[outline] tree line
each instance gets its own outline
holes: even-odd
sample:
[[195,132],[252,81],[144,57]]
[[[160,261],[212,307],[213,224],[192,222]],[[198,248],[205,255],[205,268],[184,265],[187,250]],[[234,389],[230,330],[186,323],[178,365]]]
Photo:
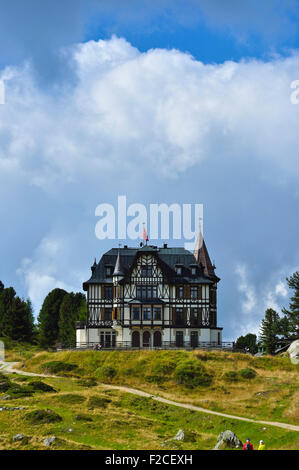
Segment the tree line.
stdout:
[[36,344],[43,348],[50,348],[59,343],[65,347],[75,347],[76,343],[76,321],[86,321],[87,313],[86,299],[84,294],[71,292],[69,293],[63,289],[57,288],[53,289],[45,298],[37,319],[37,323],[34,322],[33,308],[30,299],[25,300],[17,296],[13,287],[9,287],[5,288],[4,284],[0,280],[0,337],[7,338],[18,341]]
[[254,354],[257,352],[259,345],[267,354],[273,354],[292,342],[299,339],[299,271],[296,271],[291,277],[286,279],[289,288],[292,292],[288,308],[283,308],[280,314],[270,307],[266,310],[265,315],[261,322],[260,329],[259,341],[257,341],[257,336],[249,332],[246,336],[239,337],[236,342],[236,346],[238,349],[245,350]]

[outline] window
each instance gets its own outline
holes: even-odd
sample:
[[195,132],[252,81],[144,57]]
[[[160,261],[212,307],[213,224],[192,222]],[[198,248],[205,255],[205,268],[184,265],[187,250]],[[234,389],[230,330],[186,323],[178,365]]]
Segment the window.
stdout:
[[180,286],[176,288],[176,297],[180,299],[182,299],[184,296],[184,290],[183,286]]
[[191,267],[191,272],[192,276],[195,276],[196,274],[196,267]]
[[140,320],[140,308],[138,307],[133,307],[132,316],[132,320],[134,321],[138,320],[136,321]]
[[180,346],[179,347],[184,345],[184,339],[183,332],[181,331],[177,331],[176,334],[176,346]]
[[114,332],[101,332],[100,337],[100,344],[105,348],[115,347],[116,343],[116,333]]
[[192,331],[191,334],[191,347],[195,348],[198,347],[198,332],[196,331]]
[[157,286],[137,286],[136,289],[136,297],[139,299],[153,299],[157,298]]
[[154,310],[154,320],[160,321],[162,317],[161,314],[161,307],[155,307]]
[[152,277],[152,268],[151,266],[143,265],[141,268],[141,276],[144,277]]
[[107,299],[112,299],[113,297],[113,287],[111,286],[105,286],[104,289],[104,298]]
[[177,266],[176,269],[177,276],[178,275],[182,275],[182,267],[181,266]]
[[191,289],[191,299],[197,299],[198,297],[198,290],[197,286],[192,286]]
[[184,323],[184,312],[183,308],[177,308],[175,312],[175,321],[176,325],[183,325]]
[[198,325],[199,323],[199,309],[195,308],[193,310],[193,324]]
[[108,266],[106,266],[105,269],[105,273],[106,277],[111,277],[112,275],[112,267]]
[[144,307],[143,310],[143,320],[148,321],[152,320],[151,319],[151,308],[149,307]]
[[105,308],[104,311],[104,321],[112,321],[112,308]]

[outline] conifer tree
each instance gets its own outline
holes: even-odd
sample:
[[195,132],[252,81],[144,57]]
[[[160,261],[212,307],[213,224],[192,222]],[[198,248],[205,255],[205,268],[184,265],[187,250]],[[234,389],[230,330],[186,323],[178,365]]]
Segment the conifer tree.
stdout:
[[59,319],[59,315],[60,307],[64,298],[67,293],[64,289],[56,288],[48,294],[44,300],[43,304],[38,317],[38,324],[39,330],[38,341],[41,347],[53,347],[58,339],[59,329],[58,325]]
[[278,314],[274,309],[268,308],[265,313],[265,317],[262,321],[260,329],[260,337],[263,344],[268,354],[273,354],[277,348],[278,344],[279,326],[280,319]]
[[76,347],[76,322],[82,320],[86,320],[86,300],[85,296],[81,293],[75,293],[71,293],[67,294],[64,298],[60,308],[59,324],[59,342],[61,342],[64,347]]
[[287,282],[290,289],[294,291],[292,296],[290,300],[289,309],[284,308],[282,311],[285,315],[288,322],[288,334],[286,339],[293,341],[299,339],[299,271],[297,271],[289,278],[287,278]]
[[0,294],[0,336],[1,336],[5,335],[4,330],[6,320],[6,316],[7,312],[11,305],[15,297],[16,293],[13,287],[8,287],[10,288],[3,288],[1,293]]
[[257,337],[255,334],[249,333],[247,335],[239,337],[236,342],[236,348],[239,349],[244,350],[248,349],[251,354],[255,354],[257,351]]

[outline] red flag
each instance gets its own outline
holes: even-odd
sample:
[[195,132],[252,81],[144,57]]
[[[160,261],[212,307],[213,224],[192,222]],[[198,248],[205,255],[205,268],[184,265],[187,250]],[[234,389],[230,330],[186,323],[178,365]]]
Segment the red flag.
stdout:
[[149,240],[145,227],[143,227],[143,233],[142,237],[147,243]]

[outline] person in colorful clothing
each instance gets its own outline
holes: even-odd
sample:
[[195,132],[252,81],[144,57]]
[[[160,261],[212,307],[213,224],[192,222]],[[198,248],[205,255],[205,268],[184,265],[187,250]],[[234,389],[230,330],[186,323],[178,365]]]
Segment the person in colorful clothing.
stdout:
[[243,447],[243,450],[254,450],[253,447],[252,443],[251,443],[249,438],[247,438],[246,442]]
[[259,445],[258,450],[265,450],[265,445],[263,440],[260,440],[260,444]]

